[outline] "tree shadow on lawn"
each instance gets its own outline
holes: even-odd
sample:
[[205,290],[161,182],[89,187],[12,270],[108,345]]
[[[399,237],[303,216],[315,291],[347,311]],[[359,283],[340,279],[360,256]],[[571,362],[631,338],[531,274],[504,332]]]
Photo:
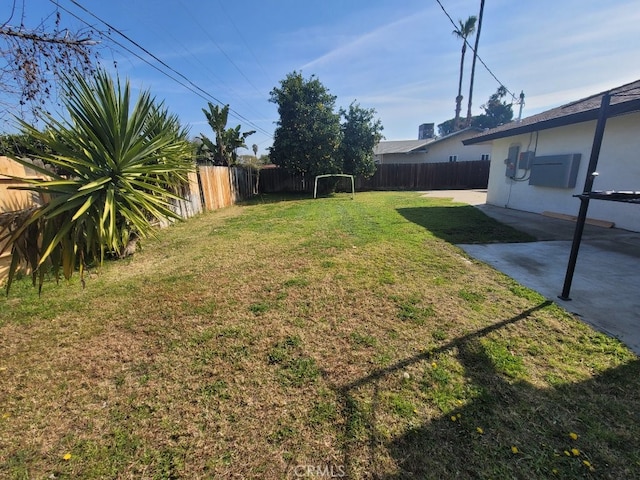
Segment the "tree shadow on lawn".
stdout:
[[528,242],[537,240],[530,235],[503,224],[488,216],[473,206],[465,205],[458,206],[435,206],[404,208],[397,209],[398,213],[411,222],[423,227],[434,235],[452,244],[495,243]]
[[[635,434],[640,423],[639,404],[640,384],[627,382],[640,376],[640,362],[635,360],[583,382],[564,384],[549,388],[538,388],[525,381],[509,380],[494,364],[480,340],[492,332],[526,319],[537,310],[547,307],[552,302],[546,301],[514,317],[456,339],[440,347],[376,371],[338,390],[344,417],[344,467],[348,478],[354,478],[366,471],[366,478],[398,479],[411,478],[427,479],[466,478],[636,478],[640,469],[640,441]],[[400,436],[389,440],[379,433],[385,428],[381,419],[379,381],[416,363],[430,361],[435,355],[449,352],[463,365],[465,380],[479,392],[473,400],[434,420],[410,429]],[[363,389],[370,393],[370,410],[364,415],[361,407]],[[366,440],[353,428],[365,416]],[[578,439],[571,439],[570,432],[578,433]]]

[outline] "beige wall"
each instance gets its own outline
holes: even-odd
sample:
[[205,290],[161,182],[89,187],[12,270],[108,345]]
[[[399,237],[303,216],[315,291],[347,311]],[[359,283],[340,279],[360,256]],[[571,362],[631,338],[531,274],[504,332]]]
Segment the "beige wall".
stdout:
[[[31,192],[10,189],[10,187],[24,185],[24,183],[10,177],[15,176],[25,178],[39,178],[33,170],[26,168],[22,165],[6,157],[0,156],[0,213],[18,210],[39,203],[39,196]],[[6,277],[10,263],[10,250],[8,247],[4,253],[0,254],[0,283],[2,283]],[[5,243],[0,243],[0,251],[5,247]]]
[[468,135],[461,134],[453,138],[441,141],[428,146],[427,162],[431,163],[448,162],[451,155],[457,155],[457,162],[470,161],[477,161],[482,159],[482,155],[491,153],[491,145],[481,145],[463,146],[462,140],[478,134],[475,131]]

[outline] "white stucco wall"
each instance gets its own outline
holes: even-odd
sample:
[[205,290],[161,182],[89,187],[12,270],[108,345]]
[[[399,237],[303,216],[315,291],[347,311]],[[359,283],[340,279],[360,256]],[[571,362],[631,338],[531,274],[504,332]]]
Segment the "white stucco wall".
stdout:
[[428,150],[427,155],[427,163],[449,162],[449,155],[457,155],[457,162],[468,161],[476,161],[481,160],[483,154],[491,154],[491,146],[483,144],[478,145],[464,146],[461,141],[477,134],[476,130],[468,135],[460,135],[453,138],[444,140],[427,146]]
[[[511,137],[493,141],[491,166],[488,185],[487,202],[494,205],[537,213],[549,211],[573,215],[577,215],[581,201],[572,196],[583,191],[596,123],[592,121],[574,125],[540,131],[536,140],[536,133]],[[640,112],[608,119],[606,126],[597,169],[599,175],[594,184],[593,190],[640,191]],[[505,176],[506,168],[504,161],[508,156],[508,148],[513,145],[520,145],[520,151],[535,150],[537,156],[578,153],[582,155],[575,188],[554,188],[528,185],[528,171],[518,170],[517,177],[524,177],[523,181],[513,180]],[[588,217],[615,222],[616,227],[640,232],[640,206],[608,201],[590,200]]]

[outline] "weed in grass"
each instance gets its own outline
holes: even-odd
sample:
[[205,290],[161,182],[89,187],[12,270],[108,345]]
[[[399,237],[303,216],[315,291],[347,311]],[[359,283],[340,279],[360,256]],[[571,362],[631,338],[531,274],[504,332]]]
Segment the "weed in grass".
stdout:
[[415,414],[415,407],[412,402],[400,393],[388,393],[387,395],[386,402],[388,403],[389,407],[393,413],[405,419],[411,419]]
[[297,336],[288,336],[283,341],[276,343],[268,353],[268,360],[269,364],[279,364],[289,360],[296,348],[301,345],[301,339]]
[[446,331],[445,331],[441,329],[435,329],[431,334],[433,339],[437,341],[442,341],[446,340],[448,336]]
[[398,315],[400,319],[407,321],[419,326],[425,325],[427,320],[435,315],[435,311],[432,305],[420,306],[421,300],[418,296],[412,296],[405,299],[396,299],[396,303],[398,308]]
[[392,285],[396,283],[397,282],[396,277],[392,272],[385,271],[380,274],[379,279],[379,283],[383,285]]
[[248,337],[248,332],[243,327],[237,326],[230,326],[222,328],[218,331],[218,337],[231,338],[235,339]]
[[325,401],[320,401],[315,403],[308,416],[309,423],[319,426],[326,424],[332,424],[336,419],[338,415],[337,409],[335,404],[331,402]]
[[268,302],[260,302],[254,303],[249,306],[249,310],[255,315],[260,315],[266,312],[270,309],[270,306]]
[[377,339],[370,335],[366,334],[362,334],[358,332],[352,332],[350,335],[350,339],[351,343],[355,346],[364,347],[375,347],[377,344]]
[[214,329],[205,329],[205,330],[198,332],[191,336],[190,341],[191,344],[197,346],[206,344],[217,336],[217,335]]
[[297,277],[298,278],[293,278],[286,280],[283,284],[283,286],[287,288],[294,287],[304,287],[308,285],[309,285],[309,280],[305,278],[301,278]]
[[228,386],[226,381],[222,380],[216,380],[215,382],[207,384],[200,388],[200,392],[203,397],[208,399],[213,398],[221,399],[226,400],[230,398],[230,394],[228,392]]
[[465,288],[458,291],[459,297],[466,301],[470,306],[474,310],[478,311],[481,307],[483,302],[485,301],[485,297],[482,293]]
[[540,302],[544,300],[544,297],[538,293],[528,288],[513,282],[509,287],[509,291],[518,297],[526,299],[532,302]]
[[279,367],[278,379],[282,385],[298,387],[314,381],[319,376],[320,372],[314,358],[303,355],[300,347],[302,342],[298,336],[290,336],[278,343],[271,348],[268,354],[268,360],[269,364],[277,364]]
[[285,386],[290,386],[299,387],[316,380],[320,373],[320,371],[314,359],[310,357],[300,357],[288,361],[281,366],[280,374],[279,378],[281,383]]
[[281,425],[278,429],[268,435],[267,440],[271,443],[278,445],[282,445],[282,444],[296,436],[298,432],[296,429],[289,425]]
[[527,370],[521,357],[512,353],[506,345],[498,341],[487,339],[483,339],[482,344],[488,358],[493,364],[496,371],[515,379],[521,379],[527,377]]
[[203,315],[209,316],[214,314],[218,311],[220,307],[216,301],[211,300],[209,301],[205,301],[201,303],[191,301],[187,302],[183,302],[182,306],[183,310],[193,312],[194,314]]

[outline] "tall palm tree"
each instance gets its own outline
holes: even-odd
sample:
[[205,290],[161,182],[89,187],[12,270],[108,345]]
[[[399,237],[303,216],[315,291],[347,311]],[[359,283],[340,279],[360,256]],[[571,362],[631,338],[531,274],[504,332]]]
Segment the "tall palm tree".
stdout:
[[462,40],[462,44],[459,79],[458,90],[458,94],[456,98],[456,106],[454,124],[454,131],[459,129],[460,125],[460,117],[462,97],[462,82],[463,78],[464,62],[467,46],[467,39],[475,30],[475,24],[477,19],[475,16],[471,16],[464,22],[459,19],[459,27],[452,31],[454,35]]
[[482,23],[485,0],[480,0],[480,8],[478,20],[478,25],[475,40],[470,80],[467,114],[466,117],[465,126],[467,127],[471,126],[472,116],[471,110],[472,104],[472,99],[474,82],[476,62]]

